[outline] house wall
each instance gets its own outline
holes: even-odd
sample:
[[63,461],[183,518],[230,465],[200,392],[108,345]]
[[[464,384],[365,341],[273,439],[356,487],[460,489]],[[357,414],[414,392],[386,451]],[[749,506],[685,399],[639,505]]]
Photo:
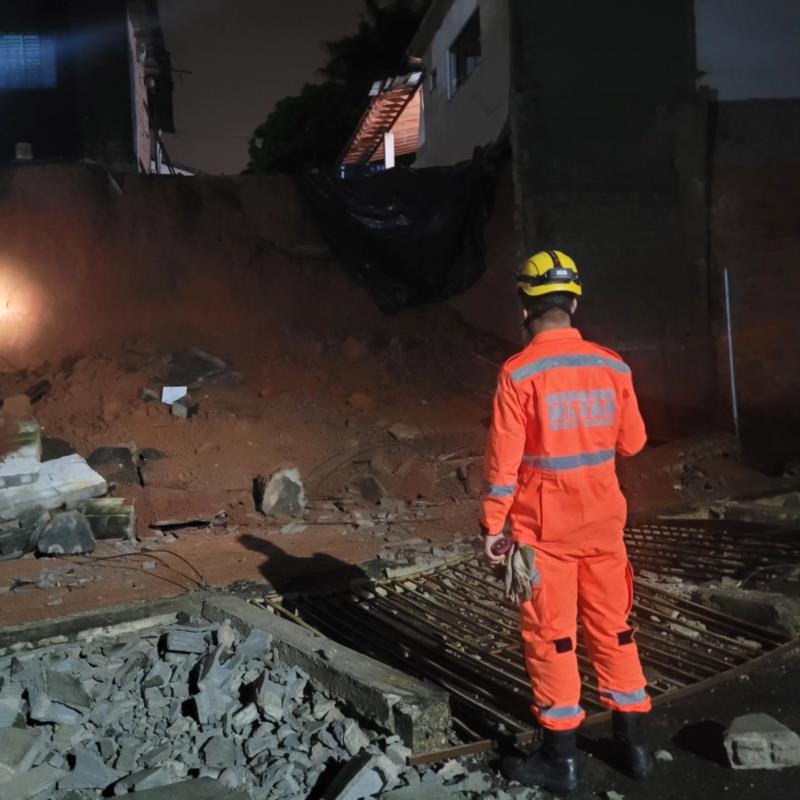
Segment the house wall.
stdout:
[[24,3],[4,3],[0,9],[0,31],[41,33],[55,38],[58,63],[58,85],[52,89],[0,91],[0,160],[13,159],[15,142],[32,142],[34,158],[45,159],[91,158],[114,166],[129,167],[133,161],[133,148],[125,0],[28,0]]
[[[475,145],[488,146],[497,139],[508,119],[508,105],[510,70],[508,0],[454,0],[424,55],[427,75],[437,71],[437,88],[432,92],[426,79],[424,94],[424,123],[425,139],[414,166],[445,166],[471,159]],[[477,8],[481,13],[482,59],[480,65],[452,97],[448,96],[449,49],[467,22]]]
[[129,15],[127,21],[128,44],[130,58],[130,76],[132,111],[135,134],[135,157],[140,172],[151,172],[152,148],[145,69],[138,52],[134,29]]
[[[556,246],[574,257],[582,270],[585,294],[576,319],[584,334],[620,351],[632,367],[651,435],[667,437],[705,430],[715,423],[717,378],[710,317],[707,251],[707,101],[695,88],[696,70],[692,0],[608,1],[570,0],[558,3],[532,3],[527,0],[512,0],[513,76],[511,119],[515,182],[522,254]],[[569,47],[565,50],[564,31],[569,29]]]

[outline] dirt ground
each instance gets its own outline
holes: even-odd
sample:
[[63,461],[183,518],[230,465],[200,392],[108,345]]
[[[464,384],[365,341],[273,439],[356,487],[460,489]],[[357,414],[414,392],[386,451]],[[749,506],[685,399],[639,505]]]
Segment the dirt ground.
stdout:
[[[240,581],[264,580],[317,553],[339,562],[362,563],[405,540],[444,550],[453,539],[476,536],[482,453],[497,367],[510,354],[508,347],[476,334],[436,309],[422,309],[389,323],[382,332],[344,339],[314,337],[309,333],[271,344],[208,332],[174,330],[112,346],[94,348],[55,365],[46,364],[34,371],[0,373],[0,398],[46,386],[32,410],[45,436],[45,449],[68,445],[87,459],[99,448],[126,446],[132,455],[133,474],[105,474],[112,494],[135,505],[138,543],[101,542],[92,556],[41,559],[30,556],[0,563],[0,625],[12,625],[176,594],[199,585],[224,586]],[[676,505],[753,483],[753,473],[730,459],[718,458],[711,484],[696,476],[680,490],[681,477],[673,468],[684,455],[680,445],[664,445],[621,464],[621,480],[633,513]],[[230,371],[190,392],[200,407],[193,419],[176,419],[160,401],[142,399],[146,388],[159,393],[170,374],[170,354],[196,346],[228,362]],[[311,503],[301,527],[287,519],[269,520],[257,512],[253,494],[254,480],[286,467],[299,468]],[[378,480],[389,496],[379,504],[363,493],[360,482],[367,476]]]

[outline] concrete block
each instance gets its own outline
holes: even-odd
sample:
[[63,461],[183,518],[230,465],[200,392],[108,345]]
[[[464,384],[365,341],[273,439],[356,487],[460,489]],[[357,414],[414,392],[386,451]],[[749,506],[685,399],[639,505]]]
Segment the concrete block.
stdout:
[[451,721],[448,694],[443,690],[408,676],[390,667],[256,607],[239,598],[223,597],[206,601],[203,614],[214,623],[229,619],[233,627],[243,633],[259,630],[272,634],[274,657],[283,664],[299,666],[325,691],[358,709],[366,717],[385,730],[400,736],[404,744],[418,754],[444,748],[447,744]]
[[79,750],[75,755],[75,764],[71,772],[59,782],[59,789],[91,789],[104,790],[124,776],[122,773],[108,767],[98,755],[87,750]]
[[10,520],[19,517],[24,511],[37,507],[48,511],[64,506],[71,509],[83,502],[106,494],[108,489],[106,482],[101,476],[89,467],[85,460],[78,455],[74,454],[69,456],[42,463],[38,480],[33,484],[23,486],[0,489],[0,520]]
[[0,460],[0,488],[17,487],[35,483],[38,479],[41,465],[38,459],[29,457],[12,456]]
[[351,756],[355,756],[361,751],[366,749],[369,745],[369,740],[358,724],[354,719],[347,719],[336,724],[335,728],[337,737],[340,743],[348,752]]
[[210,646],[204,630],[198,629],[194,629],[174,627],[167,631],[164,637],[164,647],[166,651],[175,653],[198,654],[205,654]]
[[256,704],[266,718],[274,721],[278,721],[282,720],[284,713],[284,691],[282,687],[269,680],[265,673],[257,684]]
[[192,399],[188,394],[173,403],[171,407],[171,414],[175,417],[184,419],[188,419],[196,415],[199,410],[199,406],[197,402]]
[[255,704],[251,703],[244,707],[233,716],[232,723],[234,731],[240,732],[250,728],[259,718],[259,710]]
[[[2,743],[0,747],[0,786],[7,783],[30,769],[44,748],[42,737],[30,730],[11,727],[5,730],[2,735]],[[0,787],[0,797],[3,796],[3,791]]]
[[0,690],[0,730],[13,726],[17,720],[22,715],[25,705],[25,701],[22,695],[22,687],[14,681],[3,679]]
[[145,689],[165,686],[169,684],[175,668],[165,662],[161,661],[157,661],[147,673],[142,683],[142,688]]
[[800,765],[800,736],[767,714],[747,714],[736,718],[725,732],[724,743],[730,764],[735,769],[781,769],[787,767]]
[[323,794],[321,800],[362,800],[366,798],[379,796],[384,788],[384,782],[377,770],[373,767],[372,762],[373,757],[366,752],[354,758],[343,767]]
[[281,471],[272,476],[268,481],[264,482],[262,494],[259,504],[260,511],[266,515],[299,515],[305,510],[307,503],[304,487],[298,470],[293,468]]
[[6,784],[2,788],[2,800],[30,800],[39,796],[43,796],[45,792],[51,792],[60,779],[66,774],[66,770],[54,768],[47,763],[33,768]]
[[211,688],[199,692],[193,699],[197,720],[203,726],[221,720],[224,715],[238,705],[237,700],[220,690]]

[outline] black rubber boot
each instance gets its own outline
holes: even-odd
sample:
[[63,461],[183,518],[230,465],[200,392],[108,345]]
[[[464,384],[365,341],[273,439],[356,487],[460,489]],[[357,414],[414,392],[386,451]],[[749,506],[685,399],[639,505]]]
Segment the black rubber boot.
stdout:
[[646,713],[614,711],[612,715],[612,728],[617,757],[619,761],[621,770],[633,778],[639,780],[645,779],[653,772],[654,766],[653,755],[648,745],[645,729],[645,723]]
[[568,794],[577,787],[577,764],[576,731],[555,731],[543,728],[543,742],[541,747],[531,755],[525,758],[504,758],[501,765],[501,772],[505,778],[532,787],[538,786],[556,794]]

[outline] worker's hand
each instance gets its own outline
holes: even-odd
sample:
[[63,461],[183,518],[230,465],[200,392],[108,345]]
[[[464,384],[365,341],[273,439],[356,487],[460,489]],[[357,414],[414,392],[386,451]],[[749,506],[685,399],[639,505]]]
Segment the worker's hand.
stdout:
[[508,552],[513,545],[513,540],[503,532],[496,534],[484,534],[484,553],[489,563],[493,566],[497,566],[503,563]]

